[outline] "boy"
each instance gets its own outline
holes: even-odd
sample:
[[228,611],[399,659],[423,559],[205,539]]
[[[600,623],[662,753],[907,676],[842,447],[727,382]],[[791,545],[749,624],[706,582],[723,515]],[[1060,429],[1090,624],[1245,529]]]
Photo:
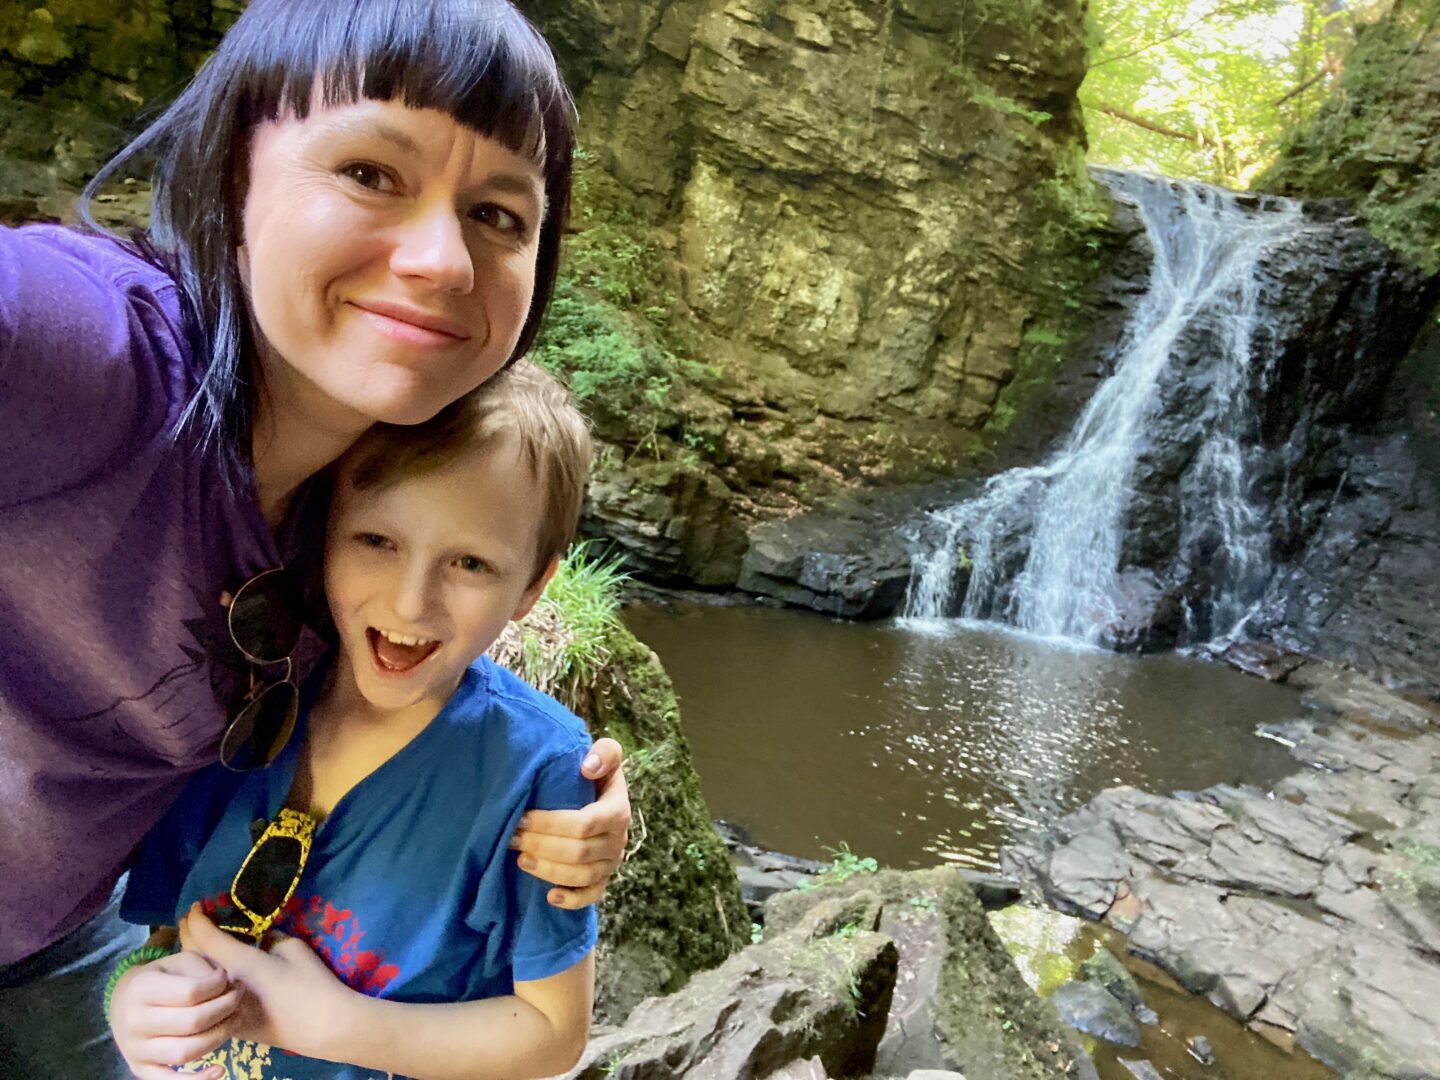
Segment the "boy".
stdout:
[[[372,429],[340,463],[327,536],[325,581],[340,648],[328,670],[308,686],[297,736],[266,770],[238,775],[215,770],[200,777],[145,841],[132,872],[121,914],[135,923],[178,923],[182,953],[164,954],[175,933],[157,932],[155,960],[126,969],[113,984],[110,1015],[117,1042],[138,1077],[172,1077],[175,1063],[212,1078],[357,1080],[385,1075],[547,1077],[573,1065],[587,1038],[593,987],[594,910],[566,911],[547,904],[544,883],[518,871],[506,842],[526,809],[580,807],[594,796],[578,770],[590,743],[583,722],[482,655],[510,622],[527,614],[557,567],[577,525],[590,454],[589,432],[558,382],[523,360],[420,427]],[[267,951],[233,939],[264,941]]]

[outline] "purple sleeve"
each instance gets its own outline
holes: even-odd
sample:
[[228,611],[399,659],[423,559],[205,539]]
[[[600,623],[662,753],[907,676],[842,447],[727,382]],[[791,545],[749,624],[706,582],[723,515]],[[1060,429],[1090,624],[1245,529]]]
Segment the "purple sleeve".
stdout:
[[185,368],[172,285],[160,272],[109,239],[46,225],[0,230],[0,463],[0,507],[51,494],[84,481],[111,461],[168,430],[176,387]]

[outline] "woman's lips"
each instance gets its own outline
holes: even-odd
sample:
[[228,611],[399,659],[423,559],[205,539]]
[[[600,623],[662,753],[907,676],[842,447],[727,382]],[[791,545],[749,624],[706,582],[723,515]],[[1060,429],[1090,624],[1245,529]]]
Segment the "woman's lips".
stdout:
[[448,348],[469,340],[470,336],[464,327],[448,319],[415,309],[374,302],[349,302],[371,327],[384,336],[409,345],[432,348]]

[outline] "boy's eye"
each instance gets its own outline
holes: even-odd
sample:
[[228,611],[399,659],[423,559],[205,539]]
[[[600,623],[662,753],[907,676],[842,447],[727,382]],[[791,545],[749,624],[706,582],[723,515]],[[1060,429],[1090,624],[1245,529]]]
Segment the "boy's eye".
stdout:
[[525,224],[520,217],[500,205],[492,203],[486,203],[475,206],[470,212],[470,218],[480,224],[523,238],[527,232]]
[[482,573],[488,569],[488,565],[480,558],[473,556],[462,556],[455,561],[457,566],[468,573]]
[[398,187],[395,178],[388,170],[369,162],[351,162],[340,167],[339,173],[365,189],[381,193],[391,193]]
[[370,548],[383,550],[392,547],[391,542],[384,535],[368,532],[357,533],[355,539],[358,544]]

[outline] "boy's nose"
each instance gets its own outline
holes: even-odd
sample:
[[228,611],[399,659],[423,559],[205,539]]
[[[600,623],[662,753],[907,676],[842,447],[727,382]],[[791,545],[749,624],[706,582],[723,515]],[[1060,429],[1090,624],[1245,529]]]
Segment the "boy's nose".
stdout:
[[398,582],[393,599],[394,614],[400,619],[412,624],[421,622],[429,611],[432,598],[432,586],[429,574],[422,569],[417,568],[404,574]]

